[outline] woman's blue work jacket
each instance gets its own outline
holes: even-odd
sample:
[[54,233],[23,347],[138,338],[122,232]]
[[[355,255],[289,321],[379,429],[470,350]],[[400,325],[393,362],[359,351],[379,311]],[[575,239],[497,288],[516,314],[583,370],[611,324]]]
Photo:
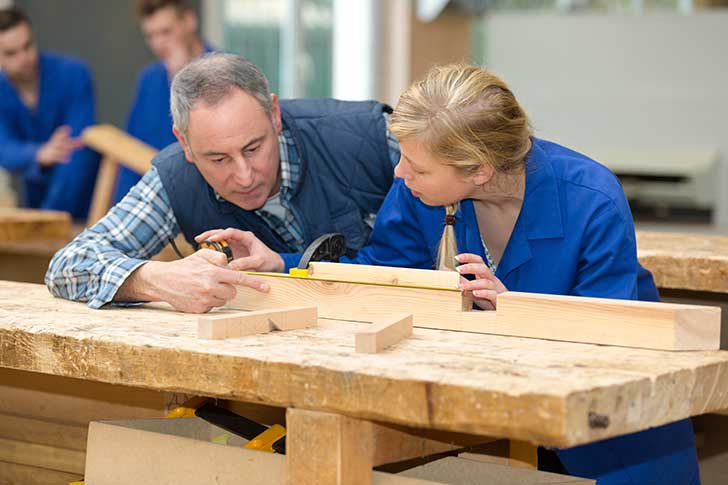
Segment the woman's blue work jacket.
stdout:
[[[626,299],[658,300],[659,296],[650,273],[638,264],[636,252],[635,233],[630,209],[618,180],[608,169],[583,155],[554,143],[534,138],[526,163],[526,186],[522,208],[495,274],[509,290],[542,293]],[[598,484],[699,484],[697,461],[691,424],[688,419],[665,426],[570,449],[556,450],[568,474],[598,479]],[[424,205],[398,178],[393,185],[378,214],[369,245],[359,251],[355,263],[430,269],[434,267],[438,244],[444,228],[444,208]],[[455,230],[459,253],[467,252],[485,256],[472,200],[463,200],[456,214]]]

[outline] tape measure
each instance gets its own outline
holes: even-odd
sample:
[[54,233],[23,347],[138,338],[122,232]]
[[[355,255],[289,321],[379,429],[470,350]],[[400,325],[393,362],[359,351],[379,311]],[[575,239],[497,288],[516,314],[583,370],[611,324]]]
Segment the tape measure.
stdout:
[[224,240],[220,241],[216,241],[204,240],[198,245],[198,249],[208,249],[220,252],[226,255],[228,263],[234,259],[232,251],[228,243]]

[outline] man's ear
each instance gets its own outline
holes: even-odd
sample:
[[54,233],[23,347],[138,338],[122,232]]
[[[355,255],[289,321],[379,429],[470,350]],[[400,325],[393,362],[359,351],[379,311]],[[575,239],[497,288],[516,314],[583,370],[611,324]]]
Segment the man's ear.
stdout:
[[173,124],[172,130],[174,135],[177,139],[184,151],[185,157],[189,163],[194,163],[194,158],[190,147],[184,134],[180,132],[178,128]]
[[280,107],[278,98],[276,94],[271,93],[271,113],[274,125],[275,131],[276,129],[276,134],[280,134],[282,130],[282,125]]

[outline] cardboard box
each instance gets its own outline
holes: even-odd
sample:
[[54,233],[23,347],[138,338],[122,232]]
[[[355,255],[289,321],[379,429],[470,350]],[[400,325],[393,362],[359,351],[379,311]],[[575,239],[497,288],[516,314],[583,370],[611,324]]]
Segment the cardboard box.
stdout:
[[447,457],[400,473],[400,475],[415,478],[425,478],[453,485],[487,484],[492,485],[549,485],[563,484],[574,485],[595,485],[596,481],[592,480],[551,473],[541,472],[536,470],[456,457]]
[[[181,418],[120,421],[92,422],[89,427],[85,473],[85,482],[89,485],[127,485],[131,483],[178,484],[216,483],[221,485],[239,483],[244,476],[246,483],[257,483],[284,484],[285,457],[281,455],[242,449],[243,440],[198,418]],[[230,436],[226,445],[211,442],[219,436]]]
[[[245,449],[241,447],[246,441],[197,418],[181,418],[122,421],[102,421],[92,422],[89,427],[85,473],[85,484],[90,485],[128,485],[132,483],[153,483],[157,485],[174,485],[212,483],[221,485],[245,483],[249,485],[285,485],[285,455]],[[438,485],[437,483],[378,472],[374,472],[373,485]],[[221,443],[220,436],[228,436],[226,445]]]
[[[221,485],[245,483],[251,485],[286,485],[285,474],[286,460],[284,455],[245,449],[241,447],[246,441],[198,418],[150,419],[146,420],[91,422],[89,429],[84,482],[88,485],[127,485],[131,483],[153,483],[157,485],[175,485],[209,483]],[[429,485],[485,483],[497,485],[526,484],[594,484],[591,481],[472,460],[450,457],[395,475],[379,472],[373,472],[372,485]]]

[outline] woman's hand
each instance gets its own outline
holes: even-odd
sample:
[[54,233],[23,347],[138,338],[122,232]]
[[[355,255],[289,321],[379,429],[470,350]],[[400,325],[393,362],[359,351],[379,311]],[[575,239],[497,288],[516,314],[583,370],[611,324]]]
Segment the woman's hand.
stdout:
[[461,277],[461,289],[468,291],[472,291],[474,302],[479,308],[486,310],[494,310],[496,306],[497,295],[508,290],[503,284],[491,271],[480,256],[469,253],[463,253],[456,256],[456,260],[461,264],[457,267],[457,271],[462,275],[470,274],[475,276],[476,279],[471,281]]
[[218,241],[225,240],[231,248],[234,260],[228,264],[229,269],[253,271],[282,272],[285,266],[281,256],[270,249],[251,232],[232,228],[210,230],[196,236],[194,240],[198,243],[205,240]]

